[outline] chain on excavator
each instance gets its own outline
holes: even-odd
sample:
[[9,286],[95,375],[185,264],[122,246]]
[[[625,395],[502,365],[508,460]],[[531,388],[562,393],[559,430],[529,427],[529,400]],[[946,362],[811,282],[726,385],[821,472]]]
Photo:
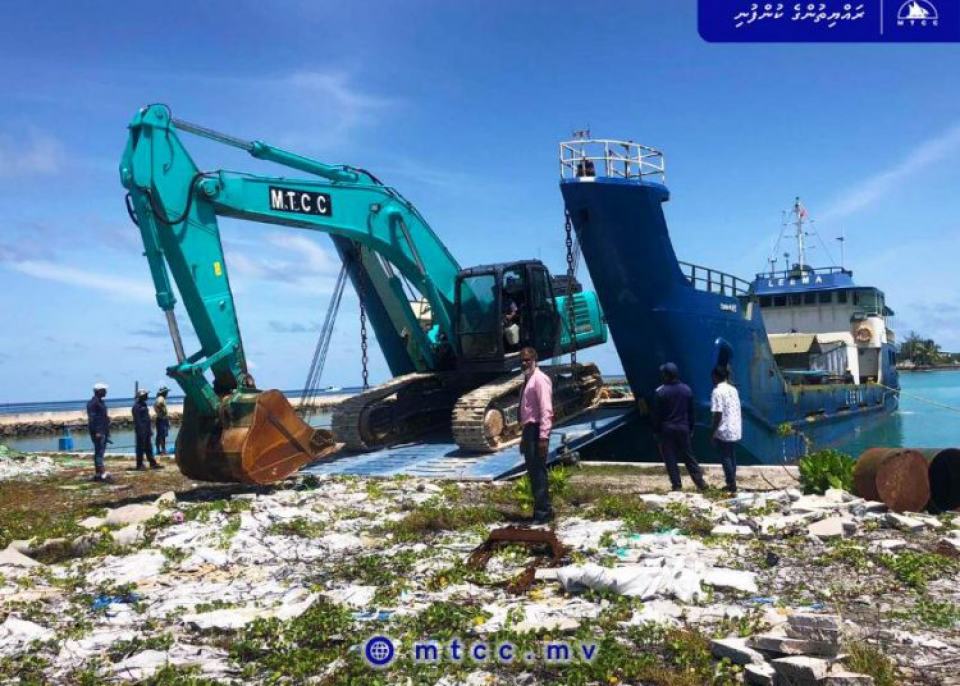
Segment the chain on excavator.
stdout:
[[[516,363],[516,349],[508,350],[500,311],[504,269],[526,270],[523,344],[564,353],[605,342],[608,334],[596,296],[573,288],[576,258],[572,226],[567,218],[567,288],[565,305],[550,297],[550,274],[536,259],[464,270],[409,200],[362,168],[324,163],[257,141],[247,141],[174,118],[168,106],[158,103],[140,109],[132,119],[120,169],[129,212],[140,232],[158,304],[168,320],[177,360],[166,372],[185,390],[184,420],[177,442],[177,462],[183,472],[195,479],[263,484],[281,479],[315,458],[334,449],[334,435],[350,449],[365,450],[414,439],[437,429],[451,430],[462,448],[491,451],[516,439],[521,374],[508,372]],[[328,233],[343,260],[361,260],[353,277],[359,298],[363,392],[346,401],[333,412],[333,433],[309,426],[279,390],[258,390],[249,375],[219,230],[218,215]],[[179,130],[243,150],[255,158],[305,172],[309,178],[269,177],[224,170],[200,171],[177,134]],[[595,405],[601,383],[596,366],[577,364],[574,354],[570,365],[543,367],[554,379],[555,418],[559,421]],[[369,387],[368,326],[372,328],[394,378],[378,387]],[[186,355],[173,312],[180,295],[200,348]],[[488,277],[495,272],[492,301],[486,285],[468,294],[475,299],[464,320],[459,288],[465,278]],[[329,339],[320,338],[306,386],[308,392],[321,374]],[[463,321],[488,315],[494,323],[482,332],[462,332]],[[477,336],[492,334],[493,356]],[[402,284],[407,282],[416,293],[414,310]],[[429,304],[429,322],[423,319],[422,301]],[[571,326],[556,328],[566,318]],[[469,346],[462,338],[474,335]]]

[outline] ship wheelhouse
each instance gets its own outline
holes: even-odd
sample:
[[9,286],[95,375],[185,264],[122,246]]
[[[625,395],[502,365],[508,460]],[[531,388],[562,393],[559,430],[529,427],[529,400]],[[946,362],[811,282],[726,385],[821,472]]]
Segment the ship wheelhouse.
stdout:
[[894,333],[887,325],[887,318],[893,316],[893,311],[886,306],[883,292],[876,288],[857,286],[853,280],[851,271],[836,267],[815,269],[807,265],[795,265],[791,270],[758,274],[750,289],[760,309],[774,356],[785,375],[795,383],[833,381],[860,383],[875,381],[883,383],[884,369],[894,365]]

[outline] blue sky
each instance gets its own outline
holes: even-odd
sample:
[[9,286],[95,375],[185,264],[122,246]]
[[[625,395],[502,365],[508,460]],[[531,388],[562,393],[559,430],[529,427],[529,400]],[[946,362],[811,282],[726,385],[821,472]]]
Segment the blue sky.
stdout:
[[[129,119],[145,103],[166,101],[178,117],[249,139],[261,139],[328,162],[368,167],[414,202],[463,266],[539,256],[555,271],[563,270],[562,204],[557,185],[557,142],[588,125],[596,136],[631,139],[664,150],[672,198],[665,209],[680,258],[748,277],[762,267],[778,233],[781,213],[799,194],[834,254],[840,228],[848,236],[846,259],[860,283],[881,286],[897,313],[896,330],[916,329],[960,350],[958,282],[960,196],[954,191],[960,165],[960,53],[955,45],[720,45],[703,43],[696,31],[696,2],[599,1],[281,2],[165,2],[161,6],[104,2],[11,4],[0,29],[0,249],[0,402],[85,397],[92,382],[106,379],[116,395],[129,395],[135,380],[155,390],[174,358],[135,229],[126,216],[117,170]],[[302,385],[339,263],[326,235],[225,219],[221,225],[246,348],[261,387],[295,388]],[[323,383],[347,385],[360,378],[357,301],[351,292],[345,298]],[[232,150],[184,137],[199,166],[269,173],[277,169]],[[609,345],[590,354],[610,374],[620,367]],[[375,354],[370,378],[380,382],[388,372]],[[819,247],[810,260],[829,262]]]

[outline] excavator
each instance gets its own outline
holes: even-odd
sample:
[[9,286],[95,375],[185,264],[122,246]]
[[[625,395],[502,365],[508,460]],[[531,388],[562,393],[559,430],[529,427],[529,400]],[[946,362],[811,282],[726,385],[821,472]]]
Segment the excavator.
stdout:
[[[262,484],[278,481],[343,443],[347,450],[365,451],[413,440],[429,431],[449,430],[460,449],[490,453],[519,438],[520,348],[532,346],[543,360],[606,342],[608,331],[595,293],[585,292],[571,275],[552,277],[541,261],[528,260],[462,269],[414,206],[399,193],[362,168],[324,163],[261,142],[244,140],[175,118],[167,104],[152,104],[134,115],[120,166],[128,213],[140,232],[158,303],[165,316],[178,362],[166,370],[185,392],[183,419],[174,450],[179,469],[188,477],[205,481]],[[332,432],[311,428],[279,390],[259,390],[248,368],[216,218],[227,217],[328,233],[358,294],[393,378],[346,400],[333,411]],[[187,133],[246,151],[253,157],[302,172],[311,178],[270,177],[224,170],[200,171],[178,134]],[[598,404],[603,382],[596,365],[570,363],[542,367],[553,379],[555,422],[593,408]],[[175,285],[201,348],[188,357],[177,325]]]

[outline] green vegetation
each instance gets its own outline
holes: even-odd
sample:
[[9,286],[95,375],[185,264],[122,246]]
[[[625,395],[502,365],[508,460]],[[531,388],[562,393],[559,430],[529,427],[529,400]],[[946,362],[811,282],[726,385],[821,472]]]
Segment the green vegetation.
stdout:
[[324,532],[326,528],[325,523],[310,520],[303,517],[296,517],[291,519],[275,522],[267,529],[266,534],[271,535],[292,536],[306,538],[315,538],[321,536]]
[[910,361],[917,366],[932,366],[954,362],[953,355],[941,352],[941,346],[932,339],[924,338],[915,331],[911,331],[900,345],[899,354],[901,361]]
[[876,557],[878,563],[892,572],[902,582],[915,589],[922,591],[926,589],[926,583],[930,580],[950,575],[955,575],[960,569],[960,562],[936,553],[905,551],[898,554],[881,554]]
[[873,677],[875,686],[898,686],[903,683],[896,667],[891,659],[887,657],[883,650],[864,641],[856,641],[846,644],[846,652],[850,655],[845,661],[846,666],[853,672],[865,674]]
[[822,494],[829,488],[835,488],[848,491],[852,489],[853,483],[853,469],[856,461],[848,455],[833,449],[823,449],[802,457],[799,463],[800,481],[804,494]]
[[169,634],[164,633],[158,635],[146,637],[140,636],[126,640],[121,640],[108,647],[107,651],[107,657],[114,663],[119,662],[130,656],[145,650],[167,651],[173,646],[174,642],[173,636]]
[[[552,499],[562,499],[566,494],[571,474],[570,470],[561,465],[548,470],[548,489]],[[533,508],[534,500],[529,474],[525,474],[514,482],[513,495],[515,501],[525,508]]]
[[503,514],[495,508],[488,506],[458,505],[446,505],[438,498],[431,498],[417,507],[400,520],[386,525],[385,530],[394,534],[397,541],[421,541],[430,534],[445,531],[458,531],[485,526],[503,519]]

